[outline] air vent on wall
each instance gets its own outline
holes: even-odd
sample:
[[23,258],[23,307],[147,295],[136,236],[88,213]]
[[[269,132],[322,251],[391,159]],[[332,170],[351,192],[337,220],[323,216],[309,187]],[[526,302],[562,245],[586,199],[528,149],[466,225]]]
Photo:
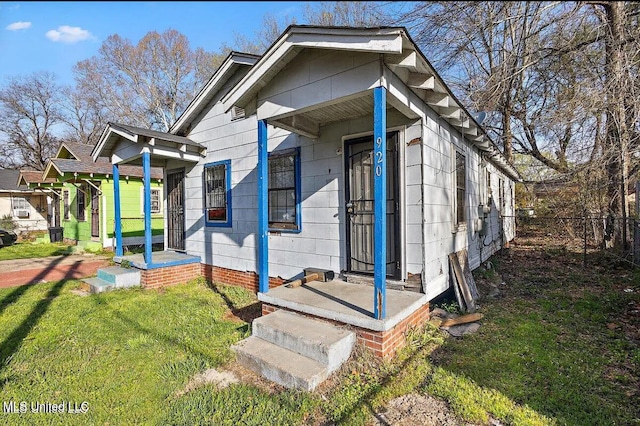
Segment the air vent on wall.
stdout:
[[237,106],[233,106],[232,111],[232,119],[237,119],[244,118],[245,116],[245,109]]

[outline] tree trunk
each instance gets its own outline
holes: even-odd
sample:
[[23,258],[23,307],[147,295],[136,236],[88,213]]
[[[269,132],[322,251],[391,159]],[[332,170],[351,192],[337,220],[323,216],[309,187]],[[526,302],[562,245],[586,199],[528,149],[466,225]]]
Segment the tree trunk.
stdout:
[[628,248],[626,228],[626,219],[628,215],[626,201],[629,155],[629,134],[624,100],[626,93],[626,85],[624,61],[625,57],[624,2],[609,2],[603,5],[605,11],[607,22],[606,53],[607,111],[607,163],[606,167],[608,178],[607,196],[609,201],[608,210],[609,217],[607,235],[613,239],[613,246],[622,250]]

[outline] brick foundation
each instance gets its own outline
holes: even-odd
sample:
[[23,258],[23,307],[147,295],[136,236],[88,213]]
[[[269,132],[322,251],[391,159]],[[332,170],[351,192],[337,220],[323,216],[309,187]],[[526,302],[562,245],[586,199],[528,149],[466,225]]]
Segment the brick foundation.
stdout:
[[[257,293],[259,289],[259,276],[254,272],[244,272],[206,264],[201,264],[201,272],[207,281],[212,282],[220,282],[239,286],[255,293]],[[281,278],[269,277],[269,288],[277,287],[283,284],[285,280]]]
[[[427,303],[421,307],[391,329],[386,331],[374,331],[354,326],[348,326],[351,330],[355,332],[357,337],[357,341],[361,343],[370,350],[376,356],[382,358],[389,358],[395,355],[398,350],[406,344],[406,334],[409,329],[413,327],[418,327],[426,323],[429,319],[429,304]],[[262,303],[262,315],[266,315],[282,308]],[[297,312],[295,312],[303,315],[312,317],[329,322],[333,324],[344,326],[346,324]]]
[[141,288],[159,288],[187,282],[201,276],[201,268],[200,263],[192,263],[188,264],[167,267],[152,269],[140,270],[141,274]]

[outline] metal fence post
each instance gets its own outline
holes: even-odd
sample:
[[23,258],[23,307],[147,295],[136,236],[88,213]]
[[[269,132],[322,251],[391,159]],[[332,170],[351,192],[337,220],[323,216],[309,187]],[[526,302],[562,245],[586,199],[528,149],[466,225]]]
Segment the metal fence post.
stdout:
[[587,263],[587,217],[586,210],[583,215],[583,266],[586,267]]

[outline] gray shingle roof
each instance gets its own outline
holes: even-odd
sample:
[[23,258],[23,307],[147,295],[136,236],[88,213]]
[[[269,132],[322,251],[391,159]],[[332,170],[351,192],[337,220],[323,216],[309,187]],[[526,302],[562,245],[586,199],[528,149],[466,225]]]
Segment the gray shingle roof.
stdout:
[[0,169],[0,191],[28,191],[28,188],[24,185],[17,185],[20,174],[20,170]]
[[64,142],[63,146],[67,148],[68,151],[72,153],[72,155],[82,161],[93,161],[91,155],[94,145],[84,144],[78,143]]

